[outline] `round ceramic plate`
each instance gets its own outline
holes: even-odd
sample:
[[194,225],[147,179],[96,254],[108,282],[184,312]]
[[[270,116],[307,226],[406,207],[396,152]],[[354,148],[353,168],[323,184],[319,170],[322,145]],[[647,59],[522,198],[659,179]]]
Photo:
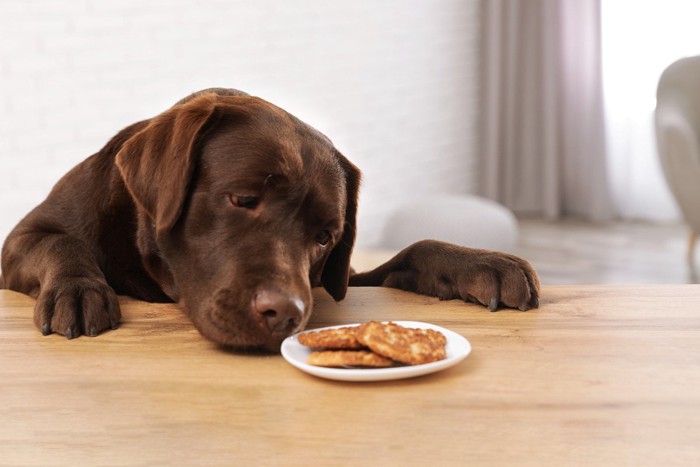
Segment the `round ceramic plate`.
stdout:
[[[456,364],[468,356],[471,351],[471,346],[467,339],[452,331],[429,323],[408,321],[393,321],[397,324],[409,328],[432,329],[443,333],[447,340],[446,350],[447,358],[436,362],[411,366],[404,366],[389,368],[326,368],[307,364],[307,358],[314,349],[301,345],[297,339],[297,335],[290,336],[283,341],[281,348],[282,355],[290,364],[303,371],[316,376],[329,379],[345,381],[378,381],[399,379],[419,376],[443,370]],[[350,324],[321,329],[338,328],[348,326],[359,326]],[[314,329],[306,332],[321,330]]]

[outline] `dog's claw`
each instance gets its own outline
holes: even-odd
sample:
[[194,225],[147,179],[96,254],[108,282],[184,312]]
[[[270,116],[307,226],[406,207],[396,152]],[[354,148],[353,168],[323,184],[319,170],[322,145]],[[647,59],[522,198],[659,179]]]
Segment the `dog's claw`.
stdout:
[[71,339],[72,339],[75,337],[73,332],[71,328],[70,327],[66,329],[65,333],[65,337],[70,340]]
[[87,335],[90,337],[94,337],[97,336],[97,331],[95,326],[91,326],[88,331]]
[[492,312],[497,310],[499,301],[497,297],[492,297],[489,303],[488,308]]
[[50,326],[48,323],[44,323],[41,328],[42,335],[46,336],[52,333],[51,332]]

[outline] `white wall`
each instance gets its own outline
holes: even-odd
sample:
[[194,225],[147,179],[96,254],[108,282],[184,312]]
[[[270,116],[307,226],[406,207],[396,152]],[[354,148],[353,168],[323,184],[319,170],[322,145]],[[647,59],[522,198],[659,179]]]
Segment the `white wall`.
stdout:
[[45,197],[53,184],[68,169],[97,150],[120,129],[133,122],[157,114],[191,91],[214,86],[238,88],[281,106],[329,136],[346,155],[364,170],[360,212],[359,245],[376,243],[388,210],[407,198],[438,192],[462,193],[474,191],[475,116],[478,21],[478,0],[258,0],[254,1],[120,0],[1,0],[0,11],[0,242],[22,216]]

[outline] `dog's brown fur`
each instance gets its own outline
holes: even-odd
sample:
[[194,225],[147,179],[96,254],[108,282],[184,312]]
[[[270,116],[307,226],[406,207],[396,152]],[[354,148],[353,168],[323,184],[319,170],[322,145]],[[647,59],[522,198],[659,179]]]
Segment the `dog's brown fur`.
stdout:
[[133,124],[116,135],[103,149],[74,168],[58,182],[47,198],[17,225],[3,245],[0,285],[36,297],[34,323],[45,335],[54,332],[73,338],[82,334],[93,336],[120,323],[120,312],[116,294],[130,295],[143,300],[180,302],[201,334],[223,345],[277,350],[284,337],[305,327],[312,307],[311,287],[322,286],[338,301],[344,298],[348,285],[394,287],[447,299],[459,298],[483,304],[494,310],[501,305],[525,310],[538,305],[539,285],[536,273],[526,261],[513,256],[430,241],[417,242],[374,271],[351,276],[350,257],[354,243],[359,172],[323,135],[271,103],[235,90],[211,89],[194,94],[152,119]]

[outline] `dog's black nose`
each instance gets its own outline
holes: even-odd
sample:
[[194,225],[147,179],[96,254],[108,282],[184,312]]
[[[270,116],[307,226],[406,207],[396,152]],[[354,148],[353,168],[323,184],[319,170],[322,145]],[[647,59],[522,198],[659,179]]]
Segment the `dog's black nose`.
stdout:
[[254,311],[261,315],[266,325],[272,333],[282,333],[289,334],[297,328],[302,321],[305,310],[305,304],[301,298],[297,296],[286,294],[274,289],[262,289],[256,295],[254,301]]

